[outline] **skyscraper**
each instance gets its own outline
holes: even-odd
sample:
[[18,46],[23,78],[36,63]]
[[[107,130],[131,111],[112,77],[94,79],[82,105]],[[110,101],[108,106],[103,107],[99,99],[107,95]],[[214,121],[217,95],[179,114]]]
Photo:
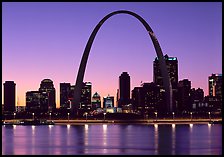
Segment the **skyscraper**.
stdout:
[[92,98],[92,109],[96,110],[97,108],[101,108],[101,99],[100,95],[96,92],[95,92]]
[[199,111],[200,111],[204,100],[204,93],[203,89],[199,88],[198,89],[192,88],[190,91],[190,98],[192,110]]
[[208,77],[209,92],[209,96],[216,96],[221,98],[222,100],[222,74],[213,74]]
[[[170,79],[172,87],[173,95],[173,105],[172,107],[175,112],[175,110],[177,102],[177,94],[178,76],[178,62],[177,57],[170,57],[166,54],[164,57],[167,67],[168,72]],[[156,57],[153,63],[153,82],[160,86],[161,89],[164,89],[163,83],[163,79],[161,71],[159,64],[159,61],[157,57]]]
[[16,93],[15,89],[16,83],[15,85],[14,81],[5,81],[4,86],[4,112],[14,112],[15,110],[16,103],[15,102],[15,97]]
[[46,104],[48,101],[48,97],[45,97],[48,95],[44,95],[39,91],[30,91],[26,92],[26,111],[31,112],[38,113],[45,112],[45,114],[48,110],[48,106]]
[[[172,87],[172,89],[177,89],[178,79],[178,62],[177,57],[170,57],[166,54],[164,57],[164,58],[166,62],[167,67],[169,76],[171,81]],[[153,63],[153,74],[154,74],[153,78],[153,82],[157,84],[158,85],[163,86],[163,79],[161,74],[161,70],[159,66],[159,62],[157,57],[156,57]]]
[[55,110],[56,109],[55,94],[55,89],[53,83],[53,81],[49,79],[44,79],[43,81],[42,79],[39,90],[41,93],[45,98],[46,99],[48,99],[48,102],[44,102],[46,103],[42,105],[48,106],[48,111],[51,112]]
[[83,84],[82,90],[81,92],[80,107],[83,111],[87,111],[91,109],[92,107],[91,101],[92,91],[92,86],[91,82],[86,82],[84,83]]
[[208,110],[211,111],[216,111],[221,112],[222,110],[222,74],[211,74],[208,78],[209,91],[209,95],[205,97],[205,102],[208,104],[209,108]]
[[177,105],[178,111],[179,111],[183,113],[184,113],[191,110],[192,109],[191,106],[192,108],[190,101],[190,95],[191,85],[191,81],[190,81],[187,79],[182,79],[184,80],[180,80],[178,84],[178,107]]
[[128,73],[127,72],[123,72],[119,77],[119,94],[118,107],[122,108],[125,104],[126,105],[130,103],[130,77]]
[[110,96],[108,95],[107,97],[103,97],[103,108],[109,108],[114,107],[114,96]]
[[135,111],[141,111],[139,112],[144,113],[144,105],[143,101],[144,103],[144,99],[143,88],[141,87],[134,87],[134,89],[132,91],[132,104]]
[[143,83],[141,86],[143,87],[135,87],[132,91],[132,98],[133,108],[134,106],[135,110],[140,111],[142,115],[148,114],[148,113],[157,111],[161,113],[163,113],[164,112],[164,108],[159,108],[161,107],[160,104],[165,102],[161,102],[161,95],[159,86],[152,82],[150,83]]
[[70,83],[60,83],[60,108],[67,108],[65,109],[70,108],[71,100],[69,100],[70,85],[71,87]]

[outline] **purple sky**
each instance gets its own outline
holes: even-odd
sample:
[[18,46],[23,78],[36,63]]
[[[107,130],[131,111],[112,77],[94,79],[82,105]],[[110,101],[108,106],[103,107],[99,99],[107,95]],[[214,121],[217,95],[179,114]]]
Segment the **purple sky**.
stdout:
[[[190,80],[193,88],[202,88],[207,96],[208,92],[208,76],[214,73],[222,73],[222,2],[174,2],[112,2],[82,2],[68,2],[64,3],[60,2],[52,3],[54,2],[31,2],[27,3],[23,2],[2,2],[2,9],[2,84],[8,80],[13,80],[16,84],[16,93],[19,100],[18,105],[25,106],[25,94],[27,91],[38,90],[41,81],[46,78],[52,79],[56,90],[57,107],[60,107],[60,95],[59,87],[61,82],[67,82],[75,84],[77,73],[83,52],[90,34],[99,21],[105,16],[111,12],[124,9],[135,12],[146,20],[153,30],[160,44],[164,55],[167,54],[172,57],[178,57],[179,80],[186,79]],[[85,74],[84,81],[88,81],[92,82],[92,95],[97,91],[102,97],[109,94],[116,97],[116,91],[118,88],[118,79],[123,71],[127,71],[131,77],[131,89],[137,86],[140,86],[140,82],[153,82],[153,61],[156,55],[152,42],[145,29],[139,21],[130,15],[120,14],[112,17],[106,21],[97,34],[90,52],[89,58]]]

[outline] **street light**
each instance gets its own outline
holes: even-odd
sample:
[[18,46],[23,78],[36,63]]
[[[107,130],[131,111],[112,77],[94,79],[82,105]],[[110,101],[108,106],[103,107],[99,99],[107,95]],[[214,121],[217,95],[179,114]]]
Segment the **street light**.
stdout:
[[51,119],[51,112],[49,113],[50,117],[50,121]]
[[156,122],[157,120],[157,112],[155,112],[156,118]]
[[190,112],[191,116],[191,122],[192,120],[192,112]]
[[210,114],[212,113],[208,112],[210,121],[211,121],[211,115]]
[[34,113],[32,113],[33,119],[34,121]]
[[174,116],[175,114],[176,113],[172,112],[173,116],[173,120],[174,120]]
[[14,118],[15,120],[16,113],[14,111]]
[[68,117],[68,123],[69,121],[69,114],[71,113],[67,113]]
[[104,120],[105,122],[105,117],[106,113],[104,111],[103,115],[104,113]]

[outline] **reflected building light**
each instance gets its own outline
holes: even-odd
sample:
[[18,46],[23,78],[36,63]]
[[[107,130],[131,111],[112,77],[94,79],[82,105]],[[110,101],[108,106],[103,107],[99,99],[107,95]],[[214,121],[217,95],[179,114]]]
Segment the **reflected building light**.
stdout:
[[172,124],[172,128],[174,129],[175,128],[175,124]]
[[155,146],[154,150],[155,150],[154,154],[157,155],[158,155],[158,145],[159,147],[158,140],[159,136],[158,135],[158,124],[154,124],[154,146]]
[[175,153],[176,145],[176,139],[175,128],[175,124],[172,124],[172,155],[173,155],[177,154]]
[[208,123],[208,127],[209,135],[211,132],[211,125],[212,124]]
[[107,149],[103,149],[103,153],[106,154],[107,153]]
[[86,131],[87,129],[88,131],[88,124],[86,124],[84,126]]
[[48,125],[48,127],[50,130],[53,126],[54,125]]
[[[71,128],[70,124],[67,124],[67,133],[71,132],[70,131],[70,126]],[[68,139],[68,141],[69,141],[69,140]]]
[[[107,144],[107,125],[105,124],[103,124],[103,146],[106,146]],[[106,149],[102,152],[106,153],[108,151]]]
[[158,124],[154,124],[155,129],[158,129]]
[[35,132],[35,126],[34,125],[30,126],[32,127],[32,133],[34,136]]
[[13,125],[13,129],[16,129],[16,125]]
[[193,124],[189,124],[190,128],[190,132],[192,132],[193,126]]
[[107,125],[105,124],[103,124],[103,131],[106,131],[107,129]]
[[84,150],[84,151],[87,155],[89,152],[88,146],[89,144],[88,139],[89,141],[88,134],[88,124],[85,124],[84,127],[84,145],[86,146]]

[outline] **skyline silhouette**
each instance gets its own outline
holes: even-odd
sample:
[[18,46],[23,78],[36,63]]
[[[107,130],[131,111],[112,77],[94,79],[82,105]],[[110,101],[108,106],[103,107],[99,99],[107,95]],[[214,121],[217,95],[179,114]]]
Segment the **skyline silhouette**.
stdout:
[[[192,88],[202,88],[207,96],[208,94],[208,77],[213,73],[222,73],[221,58],[221,36],[222,32],[221,25],[221,2],[201,3],[154,3],[150,2],[130,3],[76,3],[12,3],[2,2],[3,14],[3,48],[2,71],[3,81],[12,80],[16,82],[16,101],[19,97],[19,105],[25,106],[25,92],[31,90],[37,89],[44,78],[49,78],[53,80],[56,90],[56,106],[59,107],[59,84],[63,82],[68,82],[75,85],[77,73],[83,51],[91,32],[95,26],[104,16],[112,11],[118,10],[122,8],[135,12],[144,18],[150,25],[154,31],[160,43],[161,48],[164,54],[178,58],[179,62],[179,80],[188,79],[192,82]],[[100,30],[94,42],[89,59],[84,79],[84,81],[90,81],[93,85],[93,93],[97,92],[102,96],[110,94],[116,97],[116,92],[118,88],[118,77],[122,71],[127,71],[131,77],[131,89],[136,86],[140,86],[140,82],[152,82],[153,78],[153,61],[156,56],[154,50],[152,43],[149,39],[144,29],[138,21],[126,15],[122,15],[107,21]]]

